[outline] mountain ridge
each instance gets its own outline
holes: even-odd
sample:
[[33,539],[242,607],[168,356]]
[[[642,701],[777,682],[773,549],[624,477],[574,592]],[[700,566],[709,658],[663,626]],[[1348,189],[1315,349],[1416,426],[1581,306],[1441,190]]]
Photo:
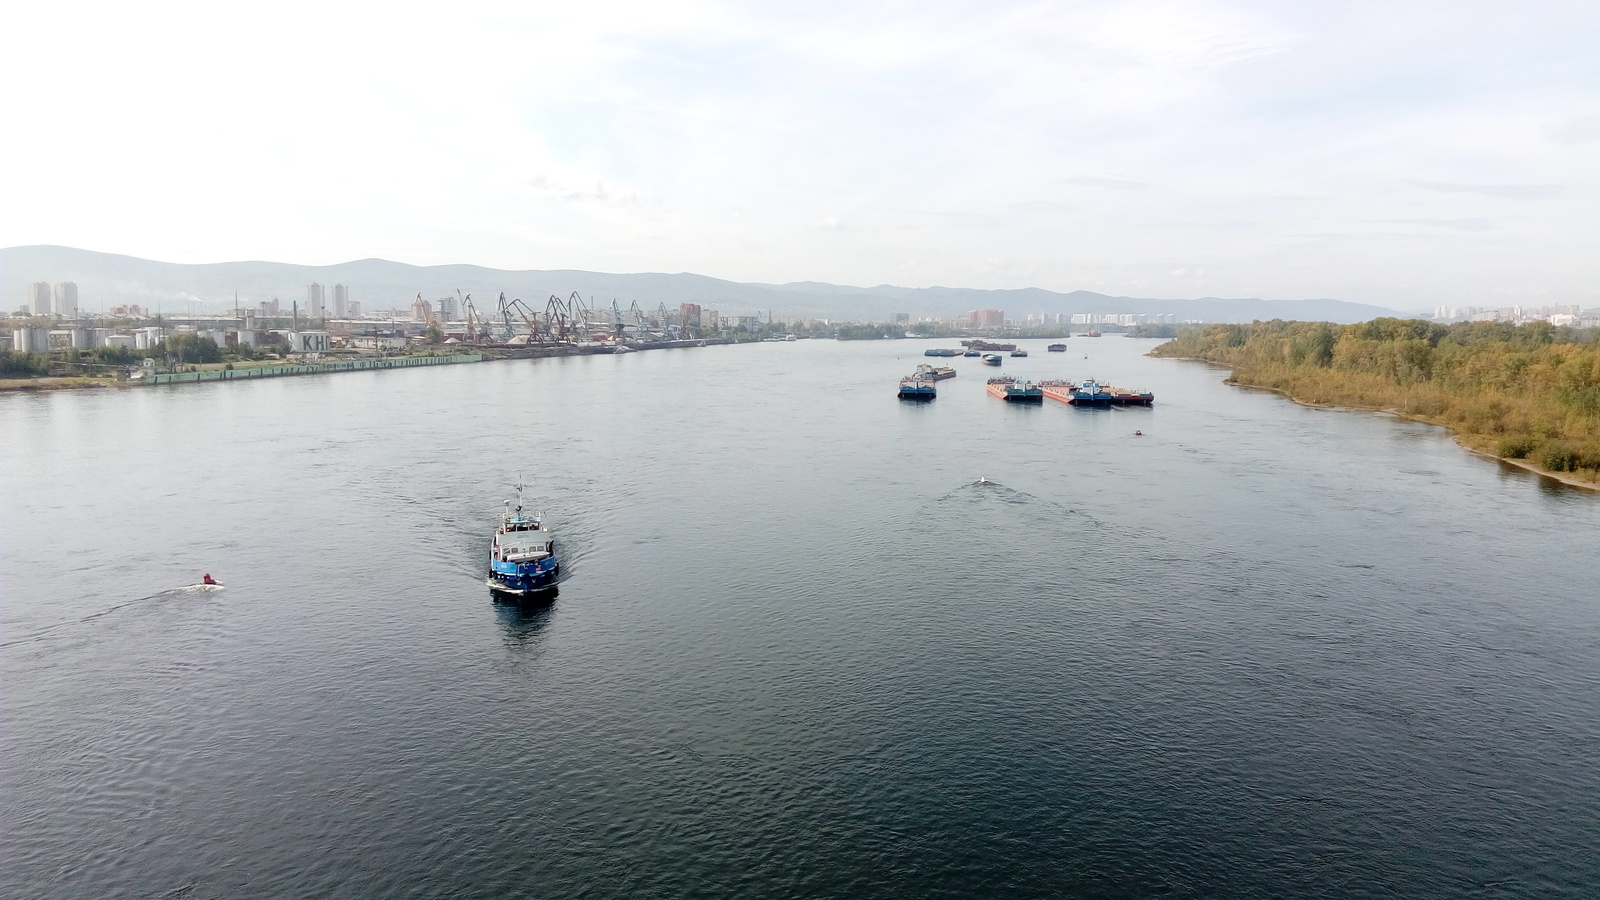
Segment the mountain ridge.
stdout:
[[1153,299],[1111,295],[1083,290],[1060,292],[1036,287],[1001,289],[942,287],[911,288],[885,284],[867,287],[805,281],[776,284],[736,282],[693,273],[603,273],[572,269],[506,270],[464,263],[423,266],[374,257],[321,266],[253,260],[206,263],[169,263],[132,256],[51,245],[0,248],[0,301],[8,311],[27,303],[28,283],[74,281],[79,285],[80,309],[90,312],[130,303],[176,311],[188,307],[211,313],[233,308],[235,291],[242,306],[277,297],[283,304],[302,299],[310,282],[345,283],[366,312],[407,307],[419,292],[431,302],[458,290],[491,301],[500,291],[539,306],[549,294],[565,297],[576,291],[598,305],[638,303],[645,308],[691,302],[729,314],[781,313],[781,317],[888,320],[896,312],[918,317],[956,317],[973,308],[999,308],[1015,319],[1032,314],[1125,313],[1163,314],[1214,322],[1294,317],[1348,323],[1384,316],[1406,317],[1403,311],[1333,299],[1274,300],[1258,298]]

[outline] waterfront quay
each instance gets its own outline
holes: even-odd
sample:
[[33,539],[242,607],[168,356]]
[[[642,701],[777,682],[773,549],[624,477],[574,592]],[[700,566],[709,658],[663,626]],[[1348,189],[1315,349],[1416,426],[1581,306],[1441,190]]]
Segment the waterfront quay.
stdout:
[[202,369],[186,372],[172,372],[154,373],[138,378],[133,378],[124,383],[131,386],[172,384],[240,380],[353,371],[445,365],[481,362],[487,358],[481,353],[441,356],[426,356],[371,358],[297,363],[283,365],[240,368]]

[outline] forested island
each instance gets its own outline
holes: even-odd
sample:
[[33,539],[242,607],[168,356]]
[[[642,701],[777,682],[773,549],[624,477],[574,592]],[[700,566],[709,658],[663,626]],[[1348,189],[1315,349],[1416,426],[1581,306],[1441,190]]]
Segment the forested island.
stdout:
[[1555,474],[1569,481],[1600,487],[1600,332],[1535,323],[1516,326],[1487,321],[1444,325],[1422,321],[1382,318],[1354,325],[1283,321],[1208,326],[1185,331],[1152,352],[1152,356],[1197,359],[1232,367],[1229,383],[1275,389],[1302,403],[1384,410],[1452,428],[1464,446]]

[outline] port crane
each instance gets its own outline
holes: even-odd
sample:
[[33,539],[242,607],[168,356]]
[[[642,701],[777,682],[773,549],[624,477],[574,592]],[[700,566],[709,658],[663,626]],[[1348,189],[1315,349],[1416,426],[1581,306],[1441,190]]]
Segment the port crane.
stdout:
[[502,292],[501,301],[508,323],[510,313],[515,311],[528,327],[529,343],[540,341],[542,332],[538,322],[538,314],[519,299],[514,299],[506,303]]
[[462,295],[461,290],[457,289],[458,297],[462,298],[460,303],[465,323],[465,339],[467,343],[474,344],[489,343],[492,339],[487,330],[487,324],[474,305],[470,294]]
[[547,302],[545,314],[549,332],[553,339],[560,341],[573,341],[586,339],[592,313],[584,304],[582,298],[577,292],[573,292],[567,299],[552,294]]

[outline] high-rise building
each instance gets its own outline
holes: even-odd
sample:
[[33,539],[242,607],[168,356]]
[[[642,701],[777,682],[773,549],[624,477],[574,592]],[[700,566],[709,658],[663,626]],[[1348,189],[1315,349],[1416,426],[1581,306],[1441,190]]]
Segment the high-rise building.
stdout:
[[308,317],[316,319],[325,317],[325,290],[323,286],[317,283],[312,283],[308,288],[306,311]]
[[53,311],[51,284],[45,282],[36,282],[30,286],[30,314],[39,316],[51,315]]
[[692,303],[682,303],[679,310],[680,316],[679,320],[682,325],[688,327],[701,327],[701,318],[703,311],[701,305]]
[[75,319],[78,313],[78,288],[74,282],[64,282],[56,285],[54,293],[54,312],[58,315]]
[[433,320],[433,309],[432,304],[422,298],[420,293],[412,304],[411,317],[413,320],[425,323],[431,323]]
[[719,322],[718,311],[714,309],[703,309],[701,314],[700,325],[703,329],[714,330],[719,327]]
[[347,314],[349,318],[361,318],[361,303],[358,301],[347,301]]
[[968,314],[969,325],[975,327],[994,327],[1003,326],[1005,322],[1003,311],[992,309],[971,310]]
[[342,319],[349,316],[348,307],[348,291],[346,286],[342,284],[336,284],[333,288],[333,298],[332,303],[333,317]]
[[439,315],[442,320],[448,322],[460,320],[461,316],[459,309],[458,298],[451,296],[440,297],[439,304]]

